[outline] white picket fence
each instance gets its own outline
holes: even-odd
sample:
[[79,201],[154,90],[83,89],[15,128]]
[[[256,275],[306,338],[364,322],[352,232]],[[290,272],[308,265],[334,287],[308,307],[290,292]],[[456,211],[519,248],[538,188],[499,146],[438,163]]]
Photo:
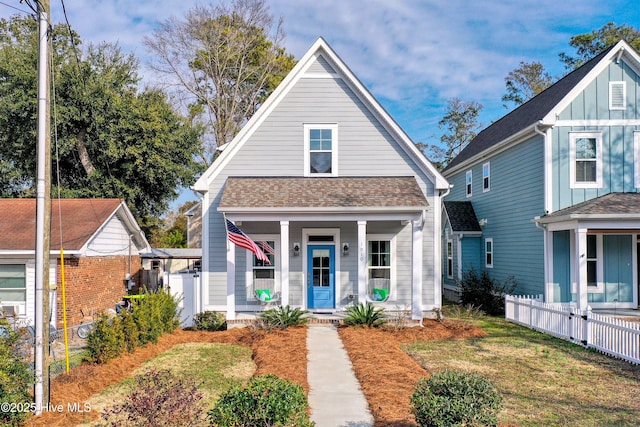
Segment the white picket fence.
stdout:
[[507,320],[596,350],[602,353],[636,364],[640,364],[640,322],[632,322],[608,316],[593,313],[591,309],[579,310],[570,304],[543,303],[542,296],[514,296],[506,295],[505,300],[505,316]]

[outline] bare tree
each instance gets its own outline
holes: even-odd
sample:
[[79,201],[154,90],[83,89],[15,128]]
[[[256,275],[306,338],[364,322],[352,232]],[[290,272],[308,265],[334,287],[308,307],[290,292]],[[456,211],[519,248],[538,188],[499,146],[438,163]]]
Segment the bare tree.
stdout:
[[160,24],[150,37],[145,37],[145,43],[157,56],[151,65],[154,70],[168,78],[167,85],[173,87],[187,107],[193,120],[198,120],[208,129],[209,141],[204,144],[201,160],[207,167],[213,159],[216,148],[230,141],[295,64],[294,56],[286,54],[281,45],[285,35],[282,26],[282,18],[275,22],[264,0],[232,0],[231,3],[196,7],[188,11],[183,19],[173,17]]
[[446,149],[442,163],[445,166],[458,154],[474,139],[482,125],[478,120],[479,113],[483,107],[480,103],[473,101],[465,101],[457,97],[448,100],[446,114],[438,123],[440,129],[444,130],[443,134],[440,138],[441,142],[445,145]]
[[516,106],[521,105],[541,92],[553,84],[554,80],[544,69],[544,67],[541,63],[536,61],[529,63],[521,61],[519,67],[509,73],[505,79],[507,93],[502,97],[502,101],[506,102],[510,101],[516,104]]

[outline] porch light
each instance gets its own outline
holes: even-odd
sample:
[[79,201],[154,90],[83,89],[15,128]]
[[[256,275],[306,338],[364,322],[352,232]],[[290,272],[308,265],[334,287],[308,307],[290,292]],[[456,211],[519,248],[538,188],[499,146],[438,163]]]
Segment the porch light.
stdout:
[[349,254],[349,243],[344,243],[342,249],[342,254],[345,256]]
[[294,242],[293,245],[293,255],[295,256],[299,256],[300,252],[300,243],[298,242]]

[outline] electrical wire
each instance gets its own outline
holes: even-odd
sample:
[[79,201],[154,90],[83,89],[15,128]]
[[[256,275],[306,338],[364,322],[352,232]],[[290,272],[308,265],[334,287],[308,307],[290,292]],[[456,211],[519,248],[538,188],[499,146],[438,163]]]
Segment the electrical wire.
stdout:
[[3,5],[21,12],[26,14],[30,14],[31,13],[27,11],[11,5],[7,3],[0,1],[0,5]]

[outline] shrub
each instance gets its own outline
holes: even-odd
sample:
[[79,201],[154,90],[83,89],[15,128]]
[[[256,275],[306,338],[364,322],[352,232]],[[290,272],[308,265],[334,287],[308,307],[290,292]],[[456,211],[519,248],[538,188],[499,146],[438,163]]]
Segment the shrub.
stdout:
[[133,318],[138,328],[140,345],[143,345],[149,342],[156,343],[163,333],[174,331],[180,324],[178,306],[178,302],[168,293],[162,290],[155,293],[151,293],[145,294],[145,298],[134,304],[132,310]]
[[262,326],[268,329],[278,328],[279,329],[285,329],[291,326],[300,326],[308,323],[308,316],[307,318],[308,311],[298,308],[292,308],[288,305],[286,306],[281,306],[277,308],[267,310],[261,313],[260,318],[262,322]]
[[504,315],[504,296],[513,292],[517,286],[515,279],[511,275],[502,283],[489,277],[488,273],[484,270],[479,276],[476,270],[473,268],[463,273],[462,279],[457,283],[461,290],[460,301],[462,305],[472,305],[490,315]]
[[189,379],[183,379],[178,377],[169,370],[150,370],[141,375],[135,377],[135,389],[125,397],[124,402],[104,410],[101,417],[114,427],[124,425],[133,427],[178,426],[188,426],[196,424],[204,415],[199,404],[204,395],[198,390],[195,380]]
[[262,426],[283,427],[309,427],[315,425],[309,419],[307,413],[308,403],[302,387],[289,381],[282,379],[270,374],[252,378],[246,387],[234,387],[223,393],[213,409],[208,412],[211,421],[211,425],[219,427],[258,427]]
[[217,331],[226,330],[227,326],[225,318],[223,314],[218,312],[212,311],[203,311],[205,312],[197,313],[194,317],[193,322],[195,330],[213,331]]
[[411,408],[419,427],[483,426],[497,426],[497,415],[501,407],[501,398],[500,394],[491,382],[474,374],[448,370],[434,374],[431,378],[420,380],[411,399]]
[[[21,337],[13,329],[8,321],[4,318],[0,318],[0,402],[5,403],[28,404],[33,400],[29,393],[30,386],[33,382],[33,377],[29,370],[29,366],[22,358],[19,353],[18,348]],[[0,425],[18,425],[27,418],[29,412],[15,411],[0,411]]]
[[96,363],[102,364],[119,356],[123,351],[125,347],[125,340],[122,325],[122,320],[118,317],[111,317],[103,315],[94,322],[94,327],[87,338],[87,346],[89,353],[90,359]]
[[366,304],[360,303],[347,308],[347,315],[344,319],[344,323],[347,325],[358,325],[374,327],[380,326],[385,323],[384,316],[384,308],[375,308],[372,304],[367,302]]
[[124,310],[119,314],[124,338],[125,349],[130,353],[134,351],[136,347],[140,346],[139,337],[139,331],[132,314],[128,310]]

